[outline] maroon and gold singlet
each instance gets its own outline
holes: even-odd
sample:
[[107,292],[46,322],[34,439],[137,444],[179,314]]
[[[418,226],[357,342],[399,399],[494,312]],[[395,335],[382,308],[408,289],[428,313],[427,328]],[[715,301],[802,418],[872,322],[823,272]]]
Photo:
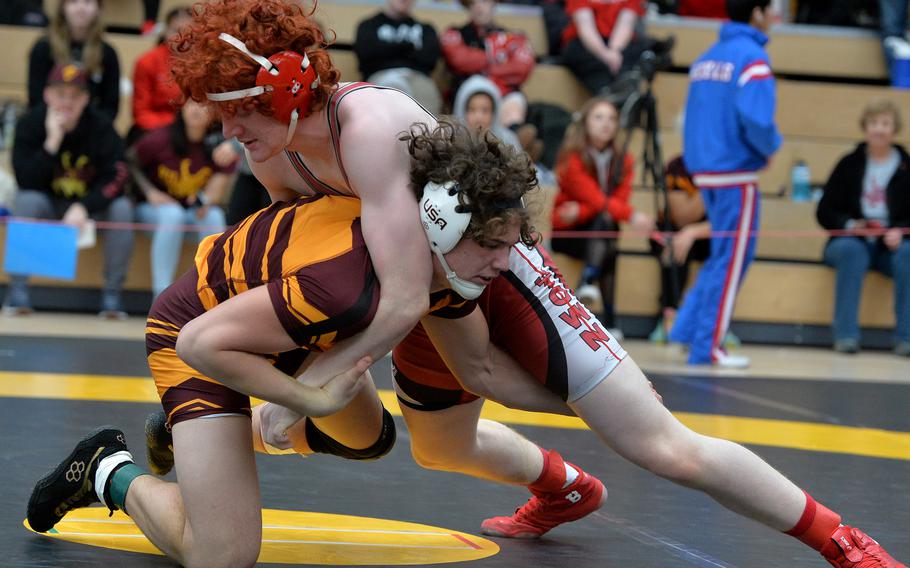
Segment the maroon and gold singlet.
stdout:
[[250,414],[249,398],[192,369],[177,356],[175,346],[180,329],[189,321],[236,295],[258,286],[267,286],[274,310],[284,328],[300,349],[270,356],[276,367],[289,374],[294,374],[310,351],[325,351],[335,343],[366,328],[374,316],[380,296],[379,286],[360,228],[360,199],[345,197],[307,196],[273,205],[256,213],[223,233],[207,237],[199,246],[195,259],[195,266],[156,299],[147,321],[146,340],[148,362],[170,424],[210,414]]

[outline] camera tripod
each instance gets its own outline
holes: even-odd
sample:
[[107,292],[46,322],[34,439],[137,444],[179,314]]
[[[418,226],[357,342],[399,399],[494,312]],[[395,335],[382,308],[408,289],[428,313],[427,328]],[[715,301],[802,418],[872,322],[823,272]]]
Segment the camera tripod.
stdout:
[[[660,242],[669,253],[667,257],[673,297],[679,299],[682,284],[679,280],[679,268],[672,251],[673,227],[671,220],[669,195],[664,172],[665,166],[659,131],[657,104],[653,89],[653,84],[656,68],[651,62],[654,57],[653,52],[645,52],[638,76],[635,81],[637,86],[625,99],[620,109],[620,128],[626,132],[621,155],[627,155],[635,130],[642,130],[644,138],[640,158],[643,167],[640,183],[642,187],[652,187],[654,191],[654,204],[656,212],[661,212],[658,228],[661,233]],[[620,160],[620,167],[616,168],[614,184],[623,177]]]

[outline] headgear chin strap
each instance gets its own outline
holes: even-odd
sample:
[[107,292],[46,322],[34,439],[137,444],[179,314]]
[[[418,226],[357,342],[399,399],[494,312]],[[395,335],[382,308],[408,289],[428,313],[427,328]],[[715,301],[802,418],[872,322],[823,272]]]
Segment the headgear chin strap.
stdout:
[[457,183],[450,181],[440,184],[431,181],[426,184],[420,204],[421,221],[431,248],[444,270],[453,290],[465,299],[475,299],[481,295],[485,286],[459,278],[445,260],[444,255],[454,249],[461,239],[471,220],[471,212],[459,203]]
[[297,124],[301,108],[305,113],[313,97],[313,92],[319,84],[319,78],[314,68],[310,64],[307,55],[289,51],[278,52],[268,58],[252,53],[241,40],[227,33],[221,33],[218,37],[235,48],[254,61],[261,67],[256,78],[256,86],[227,92],[205,94],[209,100],[219,102],[257,96],[267,92],[272,93],[271,105],[278,120],[289,123],[286,145],[290,143]]

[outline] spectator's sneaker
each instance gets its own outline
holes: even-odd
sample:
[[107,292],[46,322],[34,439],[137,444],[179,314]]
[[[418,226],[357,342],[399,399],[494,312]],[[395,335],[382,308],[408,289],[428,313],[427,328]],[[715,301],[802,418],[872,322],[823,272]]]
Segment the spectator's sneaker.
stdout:
[[532,491],[535,495],[511,516],[503,516],[486,519],[481,526],[481,532],[486,535],[509,538],[536,539],[560,524],[580,519],[599,509],[606,500],[607,492],[603,484],[595,477],[584,472],[576,465],[568,464],[578,471],[578,476],[573,483],[557,492],[547,493]]
[[676,309],[667,307],[662,310],[662,314],[658,318],[657,325],[651,333],[648,338],[652,343],[665,344],[670,342],[670,333],[674,325],[677,313]]
[[844,354],[856,354],[859,350],[859,343],[856,339],[848,338],[835,340],[833,348],[836,352]]
[[832,535],[821,551],[822,556],[833,566],[837,568],[907,568],[907,566],[897,561],[892,557],[873,539],[860,530],[849,526],[841,525]]
[[70,455],[57,466],[53,471],[37,482],[28,504],[27,513],[27,520],[30,527],[37,532],[47,532],[71,510],[86,507],[99,502],[95,486],[95,477],[98,466],[101,460],[118,452],[128,452],[123,433],[118,429],[111,427],[103,427],[80,441]]
[[165,414],[162,410],[151,414],[147,417],[145,427],[147,460],[151,472],[162,477],[170,472],[174,465],[173,441],[171,432],[167,427]]
[[717,367],[729,369],[744,369],[750,367],[751,362],[748,356],[731,354],[723,350],[720,354],[716,356],[713,365]]
[[103,290],[102,297],[101,308],[99,312],[99,317],[111,320],[124,320],[129,316],[123,309],[121,301],[120,292],[116,290]]
[[910,357],[910,341],[900,341],[895,344],[894,353],[899,356],[906,357]]
[[659,344],[663,344],[667,343],[668,339],[666,330],[663,318],[659,318],[656,325],[648,337],[649,342]]
[[32,306],[27,285],[15,282],[10,282],[3,305],[3,313],[10,315],[27,315],[33,312]]
[[576,291],[576,299],[581,302],[590,310],[592,310],[601,305],[602,301],[601,293],[599,287],[593,284],[582,284]]
[[884,39],[883,44],[886,52],[893,58],[899,58],[900,55],[910,52],[910,44],[906,39],[899,36],[890,36]]

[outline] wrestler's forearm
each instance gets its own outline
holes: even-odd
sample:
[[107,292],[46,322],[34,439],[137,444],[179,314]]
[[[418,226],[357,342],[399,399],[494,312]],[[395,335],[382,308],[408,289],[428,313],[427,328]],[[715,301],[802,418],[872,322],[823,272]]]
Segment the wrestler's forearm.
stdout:
[[[514,359],[496,347],[491,345],[491,358],[493,363],[492,374],[478,378],[483,384],[482,390],[487,391],[482,396],[513,409],[571,416],[575,415],[571,408],[559,396],[547,389],[520,367]],[[468,386],[464,385],[469,391]]]
[[396,344],[407,335],[427,310],[428,294],[424,293],[416,298],[412,297],[409,301],[402,297],[382,298],[372,321],[364,331],[336,344],[332,349],[322,354],[300,377],[310,384],[319,384],[337,374],[351,368],[362,356],[369,355],[375,362],[387,355]]
[[447,319],[430,316],[423,318],[422,324],[438,352],[462,387],[468,391],[511,408],[529,411],[568,415],[575,415],[564,401],[541,385],[512,358],[490,342],[486,320],[479,309],[463,317],[456,319]]
[[181,350],[180,356],[187,363],[206,376],[215,378],[224,385],[238,392],[283,406],[301,415],[314,416],[326,415],[328,402],[325,394],[320,388],[302,384],[276,368],[263,356],[242,351],[224,350],[196,350],[191,347]]

